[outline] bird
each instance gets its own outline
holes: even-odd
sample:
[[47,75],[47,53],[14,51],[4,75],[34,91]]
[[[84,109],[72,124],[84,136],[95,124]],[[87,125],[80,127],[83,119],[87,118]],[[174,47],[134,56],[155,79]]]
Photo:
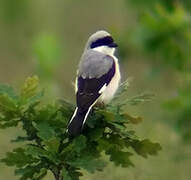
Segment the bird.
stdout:
[[77,75],[75,83],[76,103],[76,107],[72,117],[68,123],[67,132],[72,136],[76,136],[80,135],[83,129],[84,125],[91,110],[94,105],[98,103],[107,104],[111,101],[115,94],[119,86],[121,78],[120,69],[118,59],[115,55],[115,51],[118,46],[112,37],[111,34],[104,30],[99,30],[90,36],[86,44],[78,66]]

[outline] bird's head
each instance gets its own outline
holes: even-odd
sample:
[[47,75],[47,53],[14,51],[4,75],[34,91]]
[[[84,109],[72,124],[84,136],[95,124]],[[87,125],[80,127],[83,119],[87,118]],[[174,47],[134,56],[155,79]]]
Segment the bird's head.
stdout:
[[114,41],[111,35],[107,32],[103,30],[99,30],[101,31],[98,31],[90,36],[87,42],[85,50],[90,49],[96,50],[103,53],[111,55],[113,55],[116,47],[118,46]]

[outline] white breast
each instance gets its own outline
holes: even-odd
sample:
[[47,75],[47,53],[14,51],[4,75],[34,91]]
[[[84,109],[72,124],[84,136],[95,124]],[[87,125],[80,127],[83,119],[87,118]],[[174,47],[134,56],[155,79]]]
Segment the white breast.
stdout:
[[98,100],[98,102],[104,103],[106,104],[110,102],[114,96],[114,95],[116,92],[119,86],[121,77],[120,72],[118,61],[118,60],[115,56],[111,56],[114,58],[115,64],[115,74],[112,79],[108,85],[104,90],[102,94]]

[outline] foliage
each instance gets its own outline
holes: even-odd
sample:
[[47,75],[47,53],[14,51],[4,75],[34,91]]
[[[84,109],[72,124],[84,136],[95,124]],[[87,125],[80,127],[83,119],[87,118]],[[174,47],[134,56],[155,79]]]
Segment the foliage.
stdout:
[[[138,48],[142,51],[146,53],[145,56],[151,56],[152,61],[160,61],[166,64],[170,65],[179,70],[185,70],[185,69],[189,70],[190,66],[189,58],[191,54],[189,50],[191,47],[191,36],[190,34],[191,20],[189,12],[183,8],[180,4],[174,5],[172,9],[169,10],[166,6],[162,5],[163,3],[155,3],[152,5],[152,9],[142,8],[142,13],[138,12],[138,24],[134,27],[128,32],[130,35],[129,39],[131,39],[129,43],[133,45],[133,47]],[[126,34],[122,36],[126,36]]]
[[[170,66],[178,76],[178,78],[182,79],[180,88],[177,82],[175,91],[177,94],[176,98],[170,96],[166,103],[162,102],[169,112],[173,114],[174,125],[178,133],[182,136],[184,140],[190,142],[191,138],[191,133],[190,112],[191,108],[189,100],[191,97],[191,93],[190,78],[184,76],[190,76],[191,60],[190,62],[191,50],[191,16],[190,11],[191,5],[190,1],[185,0],[181,1],[173,0],[158,0],[150,1],[136,0],[134,1],[130,0],[126,0],[127,4],[131,4],[135,11],[137,19],[137,23],[129,30],[123,33],[121,39],[122,39],[121,44],[123,49],[121,51],[123,56],[128,56],[126,55],[131,53],[125,50],[128,49],[133,52],[136,48],[136,54],[138,50],[143,56],[149,59],[154,67],[153,69],[158,71],[158,75],[161,76],[164,68],[168,65],[168,69]],[[128,44],[123,42],[127,42],[128,40]]]
[[170,10],[172,10],[176,5],[181,3],[182,4],[183,4],[185,8],[191,7],[191,5],[190,1],[186,0],[176,1],[178,0],[149,0],[145,1],[141,0],[127,0],[128,3],[129,1],[129,3],[137,8],[139,8],[143,10],[151,8],[157,4],[161,4],[161,5],[166,7]]
[[68,121],[71,117],[74,110],[74,106],[64,100],[61,100],[53,104],[45,104],[43,98],[44,93],[39,88],[38,78],[34,76],[27,79],[19,95],[9,86],[5,85],[0,85],[0,128],[6,128],[21,125],[25,133],[25,136],[14,139],[13,142],[25,142],[25,145],[15,149],[11,152],[7,153],[5,158],[0,160],[8,166],[16,166],[15,174],[20,176],[21,180],[33,179],[34,180],[39,180],[46,176],[48,170],[52,172],[56,180],[77,180],[82,174],[80,169],[84,169],[91,173],[98,171],[102,171],[106,164],[106,162],[101,158],[104,152],[116,166],[128,167],[134,165],[130,158],[132,156],[136,154],[145,157],[156,154],[162,147],[157,143],[152,143],[150,140],[146,139],[141,140],[136,136],[134,131],[129,131],[127,125],[131,123],[135,124],[140,122],[141,118],[135,118],[123,111],[124,105],[120,106],[120,97],[126,92],[126,83],[123,84],[113,103],[104,108],[95,108],[91,114],[87,122],[87,125],[81,135],[75,138],[69,137],[66,131]]
[[[168,110],[169,110],[174,113],[175,123],[175,128],[179,134],[181,134],[182,137],[184,141],[190,143],[191,141],[191,123],[190,119],[191,113],[191,101],[190,103],[191,96],[191,92],[190,77],[186,79],[188,80],[184,80],[184,86],[180,88],[177,90],[177,94],[175,97],[171,98],[164,103],[163,106]],[[190,76],[190,74],[187,75]]]

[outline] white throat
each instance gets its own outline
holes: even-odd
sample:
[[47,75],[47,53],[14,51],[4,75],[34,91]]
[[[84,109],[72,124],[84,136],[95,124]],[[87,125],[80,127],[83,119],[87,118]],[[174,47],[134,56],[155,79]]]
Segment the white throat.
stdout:
[[92,49],[94,50],[108,55],[113,56],[115,51],[115,48],[113,48],[106,46],[102,46],[98,47]]

